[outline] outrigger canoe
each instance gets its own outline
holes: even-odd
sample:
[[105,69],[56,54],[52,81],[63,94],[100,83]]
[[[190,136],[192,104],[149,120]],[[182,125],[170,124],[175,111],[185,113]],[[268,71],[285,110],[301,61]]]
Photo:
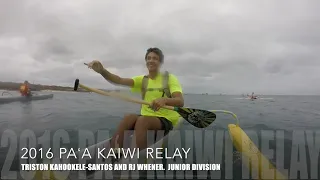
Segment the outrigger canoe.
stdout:
[[15,102],[19,101],[22,102],[38,100],[43,100],[53,98],[53,94],[35,94],[29,97],[19,96],[0,96],[0,104]]
[[233,98],[236,99],[240,99],[253,100],[270,100],[274,98],[261,98],[259,97],[254,99],[246,97],[241,97],[243,98]]
[[[87,175],[83,174],[81,176],[86,178],[84,179],[92,179],[101,178],[112,179],[125,178],[122,176],[131,176],[127,173],[123,175],[124,171],[105,171],[101,175],[101,171],[98,170],[94,172],[84,172],[82,173],[87,173]],[[180,128],[181,125],[185,120],[181,117],[178,122],[174,129],[161,139],[157,141],[153,144],[148,147],[154,149],[159,148],[163,148],[167,145],[168,141],[168,137],[172,138]],[[99,147],[101,149],[105,148],[105,152],[108,152],[110,149],[110,144],[111,138],[94,145],[88,147],[87,149],[90,153],[91,155],[96,153]],[[131,162],[132,163],[138,163],[138,159],[136,158],[122,158],[124,159],[119,159],[114,163],[119,164],[127,164]],[[107,163],[105,162],[97,162],[95,161],[95,157],[92,157],[92,159],[86,161],[87,165],[89,163],[96,164]],[[79,173],[73,173],[71,172],[69,179],[77,178],[79,177]],[[139,153],[139,158],[144,157],[145,153],[146,155],[146,150],[141,150]],[[133,135],[131,135],[129,141],[130,142],[132,141]],[[80,154],[78,155],[83,154],[84,150],[83,150],[78,153]],[[107,172],[107,175],[103,174]],[[143,163],[146,163],[146,159],[145,162]]]
[[[238,124],[229,124],[228,128],[231,139],[234,146],[242,155],[243,161],[250,160],[251,158],[251,168],[249,165],[250,163],[245,163],[246,166],[259,173],[259,177],[256,179],[261,179],[262,172],[264,171],[263,167],[270,167],[270,170],[274,169],[274,173],[272,176],[277,176],[269,179],[289,179],[275,168],[273,164],[262,154],[252,141],[242,129],[239,125],[239,121],[236,115],[230,111],[220,110],[211,110],[212,112],[216,112],[233,115]],[[67,179],[131,179],[129,178],[137,179],[137,177],[128,176],[128,171],[106,171],[96,170],[98,171],[86,175],[84,171],[80,172],[75,171],[71,171]],[[181,118],[178,123],[173,130],[166,136],[149,147],[150,148],[163,148],[167,143],[168,137],[176,136],[175,135],[177,131],[185,119]],[[98,148],[103,148],[110,149],[110,138],[97,144],[88,147],[90,154],[97,151]],[[133,160],[123,159],[119,159],[121,160],[115,163],[120,164],[126,164],[132,162],[137,162],[137,159]],[[42,180],[42,175],[41,171],[36,173],[36,180]],[[58,174],[53,174],[53,172],[50,172],[51,179],[57,178],[60,179]],[[102,163],[90,160],[92,161],[87,161],[87,163]],[[146,153],[145,151],[140,151],[140,156]],[[251,157],[257,160],[252,161]],[[148,179],[154,179],[148,176]],[[80,150],[81,154],[84,152]],[[133,175],[138,175],[137,173]]]

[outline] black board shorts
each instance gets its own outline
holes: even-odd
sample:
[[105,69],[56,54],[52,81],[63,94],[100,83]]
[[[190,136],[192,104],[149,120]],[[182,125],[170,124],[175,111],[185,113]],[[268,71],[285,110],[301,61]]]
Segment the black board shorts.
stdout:
[[[161,129],[164,130],[164,135],[167,135],[173,128],[172,122],[169,120],[163,117],[156,117],[160,120],[161,124],[161,127],[162,125]],[[143,115],[139,115],[137,116],[141,116]]]

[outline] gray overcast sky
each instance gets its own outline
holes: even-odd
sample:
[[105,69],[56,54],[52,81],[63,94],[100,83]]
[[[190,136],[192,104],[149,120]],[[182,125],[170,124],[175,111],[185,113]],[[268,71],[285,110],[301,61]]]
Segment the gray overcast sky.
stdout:
[[50,1],[33,0],[29,1],[0,0],[0,60],[1,64],[0,81],[12,81],[19,82],[27,79],[32,82],[42,84],[52,84],[72,86],[75,78],[80,78],[83,84],[101,88],[114,88],[97,74],[85,67],[82,63],[95,59],[101,60],[106,68],[112,72],[124,77],[129,77],[147,73],[144,61],[145,50],[150,47],[158,47],[163,50],[165,57],[164,68],[177,75],[183,86],[185,92],[229,93],[234,94],[249,93],[253,91],[258,94],[320,94],[320,16],[319,9],[320,1],[218,1],[204,0],[200,1],[188,0],[161,1],[135,0],[108,1],[104,0]]

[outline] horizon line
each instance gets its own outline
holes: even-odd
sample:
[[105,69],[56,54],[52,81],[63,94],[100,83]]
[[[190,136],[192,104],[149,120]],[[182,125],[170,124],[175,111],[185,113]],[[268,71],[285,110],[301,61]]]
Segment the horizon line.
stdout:
[[[228,96],[240,96],[244,94],[245,93],[236,93],[238,94],[233,93],[229,93],[205,92],[197,93],[199,92],[183,92],[183,94],[201,95],[211,95]],[[272,94],[264,93],[257,93],[258,97],[259,95],[262,96],[320,96],[320,94],[285,94],[281,93],[277,94],[271,93]],[[97,89],[111,91],[119,91],[117,90],[124,91],[129,91],[130,93],[130,89],[126,88],[121,88],[121,87],[117,89],[113,89],[95,88]],[[66,88],[74,88],[71,86],[67,86],[57,85],[51,84],[53,85],[39,84],[35,84],[28,82],[31,84],[35,85],[52,86],[58,86]],[[0,81],[0,83],[20,83],[22,82],[4,81]],[[4,90],[6,89],[2,89],[0,90]]]

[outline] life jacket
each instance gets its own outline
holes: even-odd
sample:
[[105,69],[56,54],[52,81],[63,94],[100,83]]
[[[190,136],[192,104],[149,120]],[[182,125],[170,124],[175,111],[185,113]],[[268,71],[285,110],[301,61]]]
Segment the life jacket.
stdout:
[[23,83],[20,87],[20,93],[25,94],[23,95],[27,95],[29,91],[29,89],[28,85],[24,84]]
[[146,92],[149,91],[161,91],[163,92],[162,96],[163,98],[165,94],[168,98],[170,98],[172,97],[170,92],[169,85],[169,72],[167,71],[164,72],[162,79],[162,87],[160,88],[147,88],[148,86],[148,81],[149,77],[146,75],[143,77],[141,89],[142,95],[142,99],[144,100]]

